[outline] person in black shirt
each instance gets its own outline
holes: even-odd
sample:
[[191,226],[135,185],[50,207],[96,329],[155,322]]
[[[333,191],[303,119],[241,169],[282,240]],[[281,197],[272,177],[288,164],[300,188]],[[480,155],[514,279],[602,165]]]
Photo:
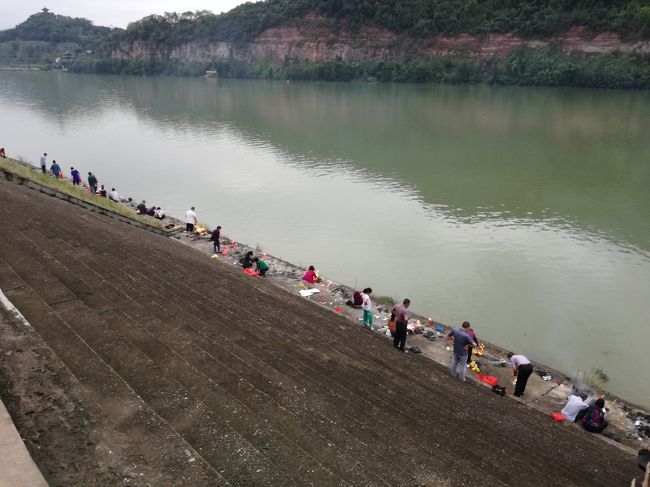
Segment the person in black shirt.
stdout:
[[213,243],[214,253],[216,254],[220,252],[220,236],[221,226],[217,226],[215,230],[212,233],[210,239]]
[[146,201],[144,200],[137,206],[136,210],[139,215],[145,215],[147,214]]
[[253,253],[252,251],[248,251],[240,260],[241,266],[245,269],[249,268],[253,266]]

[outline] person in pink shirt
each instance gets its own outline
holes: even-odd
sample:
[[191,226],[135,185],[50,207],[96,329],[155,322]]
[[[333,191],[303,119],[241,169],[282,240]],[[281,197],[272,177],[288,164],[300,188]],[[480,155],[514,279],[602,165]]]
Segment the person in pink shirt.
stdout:
[[307,283],[312,285],[320,281],[320,279],[313,265],[310,265],[306,273],[304,275],[302,279],[304,281]]

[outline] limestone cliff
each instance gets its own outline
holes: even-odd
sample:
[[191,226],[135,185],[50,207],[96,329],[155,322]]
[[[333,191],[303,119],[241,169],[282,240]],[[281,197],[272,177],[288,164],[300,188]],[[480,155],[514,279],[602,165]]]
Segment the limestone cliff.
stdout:
[[566,33],[547,39],[525,39],[512,34],[491,34],[481,37],[465,34],[453,37],[439,36],[424,40],[416,40],[400,37],[391,31],[375,28],[363,28],[356,32],[337,32],[307,23],[301,27],[283,27],[267,29],[255,38],[253,42],[242,45],[229,42],[217,42],[197,41],[185,43],[173,48],[161,48],[153,43],[138,41],[131,43],[122,43],[112,49],[111,57],[115,59],[169,59],[183,61],[208,61],[224,59],[235,59],[245,61],[272,61],[279,64],[292,60],[304,60],[314,62],[323,62],[339,58],[347,62],[384,58],[428,57],[442,55],[456,57],[483,57],[499,54],[506,54],[513,49],[525,46],[536,47],[552,44],[568,54],[576,52],[592,53],[631,52],[650,54],[650,41],[624,42],[617,33],[605,32],[594,35],[579,27],[574,27]]

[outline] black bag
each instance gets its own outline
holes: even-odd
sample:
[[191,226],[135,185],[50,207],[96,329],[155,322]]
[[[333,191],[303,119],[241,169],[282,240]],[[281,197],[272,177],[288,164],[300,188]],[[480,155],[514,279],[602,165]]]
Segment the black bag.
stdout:
[[492,387],[492,391],[497,394],[501,396],[505,396],[506,392],[506,388],[497,384]]

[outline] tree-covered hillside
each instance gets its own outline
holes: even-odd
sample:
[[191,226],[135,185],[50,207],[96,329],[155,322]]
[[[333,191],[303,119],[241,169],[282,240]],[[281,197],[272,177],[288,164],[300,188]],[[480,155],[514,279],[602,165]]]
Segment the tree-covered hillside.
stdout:
[[[427,40],[439,35],[452,36],[467,33],[480,37],[492,33],[511,33],[526,39],[547,39],[577,26],[585,27],[588,33],[615,32],[625,41],[650,40],[650,0],[268,0],[243,4],[221,15],[205,11],[152,15],[132,23],[124,30],[95,26],[87,19],[64,17],[46,11],[33,15],[15,28],[0,32],[0,64],[32,64],[53,67],[54,59],[66,51],[73,53],[63,56],[65,67],[71,71],[92,73],[200,75],[207,70],[217,70],[221,77],[236,77],[346,81],[354,79],[406,82],[479,83],[650,89],[650,56],[631,52],[624,54],[616,52],[616,45],[606,53],[571,52],[552,45],[530,48],[522,46],[490,56],[444,55],[426,55]],[[357,32],[363,27],[376,27],[390,30],[399,37],[393,43],[403,49],[389,58],[369,58],[353,62],[331,57],[319,62],[310,62],[294,57],[279,64],[276,60],[246,56],[214,59],[170,58],[174,47],[193,41],[227,41],[243,53],[260,33],[271,27],[306,25],[320,28],[313,30],[315,36],[326,32]]]
[[267,28],[299,23],[307,14],[314,13],[323,17],[322,23],[329,28],[355,30],[364,25],[384,28],[414,38],[428,38],[440,34],[452,36],[464,33],[479,35],[511,32],[524,37],[545,38],[568,30],[573,26],[583,26],[593,32],[615,32],[627,39],[650,39],[650,0],[355,0],[268,0],[263,2],[244,4],[224,14],[216,15],[206,11],[180,14],[152,15],[129,25],[127,30],[116,35],[121,40],[144,40],[174,45],[193,40],[249,42]]
[[380,27],[411,38],[429,38],[440,34],[451,36],[466,33],[477,35],[511,32],[523,37],[543,38],[567,31],[573,26],[583,26],[593,32],[615,32],[627,39],[650,39],[650,0],[267,0],[260,2],[243,4],[226,13],[218,15],[205,11],[152,15],[129,24],[126,30],[95,26],[88,19],[68,17],[45,11],[33,15],[14,28],[0,32],[0,42],[18,40],[57,42],[95,43],[101,40],[109,40],[114,42],[141,40],[172,46],[195,40],[250,42],[267,28],[301,23],[307,14],[317,14],[322,25],[334,30],[344,29],[354,31],[362,26]]
[[55,14],[44,9],[44,11],[32,15],[26,20],[12,29],[0,31],[0,42],[13,41],[37,41],[57,43],[68,42],[75,43],[86,46],[94,44],[100,40],[106,38],[113,30],[107,27],[94,26],[91,21],[83,18],[74,18]]

